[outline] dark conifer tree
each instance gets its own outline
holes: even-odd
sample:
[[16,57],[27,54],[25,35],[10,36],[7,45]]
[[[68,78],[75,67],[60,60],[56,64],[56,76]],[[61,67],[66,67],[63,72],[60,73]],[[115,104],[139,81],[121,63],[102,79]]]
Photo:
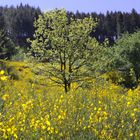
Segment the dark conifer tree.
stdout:
[[14,44],[11,40],[11,39],[8,38],[6,32],[4,30],[0,30],[0,58],[5,59],[10,59],[12,55],[14,55],[16,53],[16,49]]

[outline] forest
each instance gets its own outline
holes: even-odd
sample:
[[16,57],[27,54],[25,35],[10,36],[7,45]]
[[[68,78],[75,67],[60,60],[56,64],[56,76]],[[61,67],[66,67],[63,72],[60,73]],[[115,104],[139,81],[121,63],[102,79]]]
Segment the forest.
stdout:
[[[38,17],[39,15],[44,13],[39,9],[41,8],[35,8],[28,5],[29,4],[25,5],[20,4],[19,6],[15,7],[0,7],[0,28],[1,32],[5,32],[1,34],[5,34],[14,44],[14,46],[20,46],[20,48],[25,50],[29,47],[29,43],[27,43],[27,38],[32,38],[35,30],[34,26],[34,22]],[[140,14],[134,9],[133,8],[131,13],[117,12],[109,12],[102,14],[103,13],[98,14],[94,12],[92,13],[81,13],[77,11],[76,13],[71,12],[67,12],[69,19],[73,14],[76,19],[82,19],[86,17],[90,17],[90,16],[94,19],[98,21],[98,23],[95,30],[91,33],[92,37],[95,37],[100,43],[104,42],[105,38],[109,40],[109,45],[113,45],[118,38],[123,34],[127,32],[129,33],[133,33],[140,28]],[[4,56],[0,55],[1,59]],[[11,56],[6,56],[9,57]]]
[[139,104],[140,100],[140,32],[140,14],[133,8],[131,12],[127,12],[115,11],[117,12],[108,11],[105,13],[88,13],[67,11],[64,9],[55,9],[50,11],[44,12],[37,8],[31,6],[27,4],[25,5],[21,4],[16,7],[10,6],[0,7],[0,139],[18,140],[22,139],[33,140],[98,140],[104,140],[121,139],[136,140],[140,139],[140,108]]

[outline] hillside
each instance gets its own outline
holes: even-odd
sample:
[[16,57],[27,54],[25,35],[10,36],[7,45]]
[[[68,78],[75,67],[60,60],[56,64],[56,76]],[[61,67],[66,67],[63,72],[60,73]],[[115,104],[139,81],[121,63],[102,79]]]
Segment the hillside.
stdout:
[[[1,80],[0,95],[0,139],[42,139],[86,139],[112,139],[116,138],[119,139],[130,138],[134,137],[138,139],[140,131],[139,124],[139,119],[140,115],[138,103],[140,99],[139,96],[140,89],[138,88],[133,91],[131,90],[126,90],[120,87],[105,81],[101,80],[97,80],[92,87],[92,89],[85,89],[73,90],[67,94],[61,90],[57,86],[49,88],[45,82],[41,75],[35,73],[29,64],[21,62],[1,61],[1,68],[5,69],[5,74],[1,73],[0,78],[4,75],[8,76],[7,80]],[[41,82],[45,83],[42,86]]]

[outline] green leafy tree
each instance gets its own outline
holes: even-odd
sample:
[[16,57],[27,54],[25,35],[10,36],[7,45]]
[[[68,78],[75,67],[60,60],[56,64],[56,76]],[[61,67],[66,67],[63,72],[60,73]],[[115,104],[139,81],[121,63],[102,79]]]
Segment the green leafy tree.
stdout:
[[114,68],[112,67],[119,69],[123,71],[130,71],[130,75],[131,74],[133,70],[134,73],[136,78],[137,83],[140,77],[140,31],[139,31],[132,34],[128,34],[128,33],[123,35],[116,43],[113,48],[110,49],[110,55],[112,54],[113,57],[112,58],[110,65],[111,68]]
[[48,12],[41,16],[39,18],[35,23],[35,26],[36,30],[34,36],[34,40],[30,41],[31,43],[31,54],[37,58],[40,61],[48,60],[49,61],[49,65],[47,69],[47,71],[49,74],[49,78],[53,81],[62,86],[64,86],[65,92],[68,92],[71,88],[71,84],[76,82],[76,83],[80,84],[81,82],[86,80],[90,78],[89,69],[88,71],[89,62],[94,59],[96,61],[97,56],[99,51],[99,46],[96,40],[95,39],[90,37],[90,34],[92,30],[96,27],[96,22],[93,21],[93,18],[89,17],[87,17],[83,19],[75,19],[72,15],[69,19],[67,16],[67,12],[64,9],[60,10],[56,10]]

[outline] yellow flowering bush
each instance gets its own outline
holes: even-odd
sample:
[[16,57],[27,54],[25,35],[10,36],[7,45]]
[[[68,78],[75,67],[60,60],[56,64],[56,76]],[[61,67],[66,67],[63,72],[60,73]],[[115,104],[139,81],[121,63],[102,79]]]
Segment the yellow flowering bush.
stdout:
[[0,70],[0,80],[2,81],[6,81],[7,80],[7,76],[3,75],[5,74],[4,70]]
[[[34,83],[24,79],[22,80],[7,79],[7,80],[3,87],[0,91],[0,139],[25,139],[29,140],[32,139],[39,140],[69,139],[73,140],[77,139],[81,140],[90,139],[106,139],[110,140],[115,139],[139,139],[140,129],[140,108],[139,104],[140,100],[140,88],[133,90],[127,90],[115,85],[108,82],[102,81],[94,81],[92,89],[84,89],[73,90],[67,94],[63,92],[61,88],[56,86],[52,87],[43,84],[39,84],[36,78]],[[0,71],[0,77],[5,75],[5,71]]]

